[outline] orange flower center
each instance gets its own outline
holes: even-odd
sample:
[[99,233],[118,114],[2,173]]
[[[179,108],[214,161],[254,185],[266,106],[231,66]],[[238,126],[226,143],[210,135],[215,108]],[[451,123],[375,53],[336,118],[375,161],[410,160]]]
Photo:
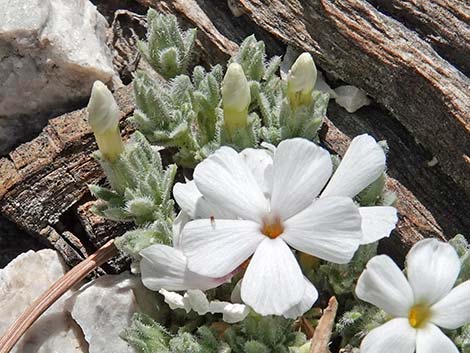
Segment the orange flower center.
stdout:
[[284,229],[280,218],[278,217],[266,217],[263,222],[263,225],[261,231],[263,234],[272,239],[276,238],[283,233]]
[[417,328],[421,327],[427,323],[431,315],[431,313],[430,309],[427,305],[419,304],[414,306],[410,309],[408,318],[410,324],[413,328]]

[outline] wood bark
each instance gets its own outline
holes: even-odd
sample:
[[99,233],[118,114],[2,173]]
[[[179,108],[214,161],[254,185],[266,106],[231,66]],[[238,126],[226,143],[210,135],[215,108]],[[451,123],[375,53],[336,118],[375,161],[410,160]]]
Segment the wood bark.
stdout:
[[[198,56],[195,62],[207,66],[224,61],[235,52],[241,39],[255,32],[258,39],[264,39],[269,55],[283,53],[285,42],[313,53],[322,69],[364,89],[384,105],[374,105],[351,115],[331,102],[321,137],[322,142],[330,151],[343,155],[351,137],[368,131],[378,139],[387,139],[390,146],[387,187],[397,193],[400,221],[392,237],[383,242],[384,250],[400,259],[413,242],[426,237],[448,238],[470,228],[468,185],[461,179],[464,169],[456,156],[467,153],[462,144],[467,138],[468,93],[463,89],[468,79],[442,58],[416,34],[398,22],[380,13],[371,5],[360,0],[287,2],[272,1],[270,5],[255,0],[235,2],[247,14],[234,18],[225,2],[202,0],[175,1],[138,0],[142,4],[177,15],[184,25],[198,27]],[[89,154],[97,148],[86,122],[86,115],[83,109],[53,119],[36,139],[19,147],[6,158],[0,159],[0,213],[32,234],[43,239],[60,250],[71,264],[88,255],[112,236],[120,235],[132,225],[106,221],[90,213],[91,199],[85,185],[102,181],[103,175],[99,167]],[[133,55],[135,40],[112,39],[121,52],[130,54],[118,65],[129,72],[135,68],[137,57]],[[124,118],[132,114],[133,102],[130,86],[115,92]],[[125,261],[106,267],[106,271],[120,271]],[[437,166],[428,166],[435,154],[439,161]],[[449,165],[458,175],[452,180],[449,176]],[[449,153],[449,162],[442,159],[442,153]],[[411,88],[421,90],[414,95],[409,92]],[[143,26],[138,17],[133,25]],[[132,34],[144,33],[138,27]],[[421,132],[418,125],[426,125]],[[429,122],[423,123],[424,116]]]
[[[282,41],[313,54],[316,60],[324,70],[347,82],[363,89],[391,112],[439,161],[444,172],[470,194],[470,79],[443,58],[418,34],[394,19],[385,15],[364,0],[321,0],[289,1],[275,0],[268,2],[260,0],[239,0],[246,14],[255,23]],[[447,2],[458,8],[459,0],[451,0]],[[461,38],[462,46],[465,38]]]
[[429,1],[415,0],[371,0],[370,2],[380,11],[390,15],[407,26],[408,28],[417,30],[424,39],[429,42],[432,46],[440,55],[462,71],[467,77],[470,76],[470,2],[463,0],[452,1],[438,0]]

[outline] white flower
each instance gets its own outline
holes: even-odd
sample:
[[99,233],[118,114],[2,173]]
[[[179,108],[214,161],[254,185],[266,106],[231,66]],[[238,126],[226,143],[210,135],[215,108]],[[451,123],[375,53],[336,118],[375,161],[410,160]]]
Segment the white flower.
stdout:
[[382,309],[395,318],[383,325],[373,330],[366,336],[361,345],[361,353],[433,353],[459,353],[452,341],[437,327],[448,329],[455,329],[470,322],[470,281],[465,282],[453,288],[460,271],[460,259],[451,245],[432,239],[428,239],[419,242],[411,249],[407,257],[407,279],[402,272],[388,256],[383,255],[375,257],[369,261],[366,269],[360,277],[356,289],[356,293],[359,298],[375,305]]
[[140,253],[142,259],[140,262],[140,270],[143,284],[148,288],[155,291],[159,291],[161,289],[177,291],[192,289],[198,289],[205,290],[214,288],[226,282],[232,276],[227,276],[220,278],[213,278],[199,275],[191,271],[187,267],[187,260],[181,249],[181,230],[184,225],[190,218],[183,212],[179,214],[174,223],[173,236],[173,246],[158,244],[152,245],[144,249]]
[[[360,213],[350,197],[328,196],[316,199],[331,176],[332,166],[329,152],[304,139],[292,139],[281,142],[275,152],[271,164],[265,158],[269,153],[264,151],[260,159],[264,167],[250,168],[251,158],[246,162],[244,157],[229,147],[222,147],[197,166],[194,173],[194,181],[200,196],[195,196],[196,201],[185,202],[188,213],[207,208],[212,219],[197,219],[186,224],[182,236],[182,249],[188,260],[188,268],[199,275],[218,278],[235,271],[245,260],[251,258],[241,286],[241,300],[262,315],[272,314],[282,315],[297,306],[302,307],[302,300],[308,291],[313,291],[316,300],[317,292],[307,285],[299,266],[289,246],[317,257],[337,263],[346,263],[352,258],[362,238]],[[216,218],[211,209],[229,217]],[[175,185],[175,197],[181,205],[181,198]],[[256,152],[244,152],[251,156]]]
[[[386,165],[386,158],[383,150],[377,142],[370,135],[364,134],[353,139],[341,162],[325,189],[322,193],[321,197],[340,196],[354,197],[376,180],[384,173]],[[384,237],[388,237],[398,221],[396,208],[388,206],[373,206],[371,207],[360,207],[359,211],[361,215],[363,238],[360,244],[366,244],[374,242]]]
[[164,296],[164,300],[172,310],[179,309],[183,309],[188,313],[192,310],[196,311],[199,315],[203,315],[209,312],[213,314],[215,313],[219,313],[223,314],[223,321],[230,323],[235,323],[243,320],[248,315],[250,310],[246,305],[240,304],[233,304],[229,302],[215,300],[210,302],[209,301],[204,293],[200,290],[188,290],[184,295],[162,289],[158,292]]

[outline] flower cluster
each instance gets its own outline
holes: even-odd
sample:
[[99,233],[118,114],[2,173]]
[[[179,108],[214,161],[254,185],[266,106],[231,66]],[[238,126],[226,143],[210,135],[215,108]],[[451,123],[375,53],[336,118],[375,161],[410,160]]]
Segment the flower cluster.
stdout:
[[[387,255],[376,256],[377,241],[390,235],[398,220],[396,210],[384,195],[386,159],[383,146],[367,134],[354,138],[340,163],[318,144],[318,133],[328,102],[328,95],[313,90],[318,72],[310,53],[301,54],[282,80],[277,74],[281,60],[277,56],[266,62],[264,43],[250,36],[241,44],[239,52],[230,60],[224,76],[222,66],[217,65],[208,73],[201,67],[195,67],[192,76],[185,75],[195,37],[195,30],[181,31],[174,17],[168,18],[150,10],[148,42],[139,43],[143,56],[170,82],[160,82],[144,72],[137,73],[134,84],[137,107],[132,120],[139,131],[124,145],[119,133],[119,108],[104,84],[95,83],[88,108],[89,120],[100,150],[97,155],[112,189],[92,185],[91,191],[104,202],[95,210],[109,218],[134,222],[139,228],[127,233],[115,243],[133,257],[146,287],[160,293],[170,308],[200,315],[221,313],[224,321],[233,324],[220,345],[207,326],[199,326],[200,342],[183,329],[174,338],[157,324],[148,326],[136,319],[136,330],[126,336],[130,342],[180,347],[167,352],[191,351],[185,347],[208,346],[207,352],[234,351],[247,352],[286,351],[280,342],[290,342],[298,350],[311,348],[286,333],[279,342],[271,339],[275,330],[283,329],[312,308],[323,289],[330,287],[337,295],[351,294],[344,304],[345,310],[361,307],[369,311],[367,333],[361,344],[360,353],[457,353],[458,349],[446,333],[470,322],[470,280],[458,278],[462,263],[452,245],[430,239],[417,243],[407,256],[407,278]],[[164,167],[159,153],[152,143],[177,151],[172,157],[179,167],[194,168],[193,179],[173,185],[177,165]],[[253,340],[249,332],[271,327],[263,339]],[[329,286],[316,280],[314,272],[328,275]],[[230,295],[218,296],[220,287],[231,290],[230,301],[220,299]],[[455,342],[468,342],[463,328],[459,336],[451,336]],[[469,272],[470,251],[465,250],[467,260],[463,262],[463,272]],[[351,299],[356,280],[356,297],[381,309]],[[354,321],[355,317],[347,312],[340,324]],[[180,210],[176,219],[171,190]],[[150,332],[148,339],[140,340],[142,331]]]
[[266,149],[246,149],[239,153],[229,147],[222,147],[197,166],[194,172],[194,180],[176,184],[173,191],[175,199],[182,210],[175,225],[173,246],[154,245],[142,251],[141,271],[144,284],[153,290],[174,290],[207,289],[219,286],[237,273],[245,271],[240,284],[241,300],[259,314],[266,315],[272,314],[295,318],[309,310],[318,298],[317,289],[304,277],[296,258],[297,254],[304,253],[335,263],[348,263],[360,245],[374,242],[389,235],[397,220],[396,211],[393,207],[384,206],[358,207],[352,198],[382,175],[385,168],[385,154],[379,144],[369,135],[361,135],[353,140],[343,160],[334,173],[330,153],[312,142],[299,138],[282,141],[277,148],[269,145]]

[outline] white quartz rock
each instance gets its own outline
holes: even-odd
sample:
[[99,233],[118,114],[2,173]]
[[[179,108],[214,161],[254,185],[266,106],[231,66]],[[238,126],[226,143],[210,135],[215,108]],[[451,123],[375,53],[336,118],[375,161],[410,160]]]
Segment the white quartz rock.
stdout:
[[[112,54],[106,43],[106,32],[108,25],[104,17],[97,11],[95,6],[88,0],[0,0],[0,119],[11,118],[29,119],[33,125],[38,119],[43,121],[55,113],[62,112],[87,99],[94,81],[100,80],[106,83],[119,82],[112,64]],[[4,135],[0,129],[0,136]],[[8,130],[8,126],[2,128]]]
[[[82,287],[78,292],[67,301],[67,305],[70,309],[73,318],[83,330],[85,338],[89,345],[89,353],[101,353],[105,352],[122,353],[127,353],[131,351],[129,345],[122,339],[119,336],[124,330],[130,326],[132,315],[145,305],[141,299],[145,300],[145,293],[147,290],[142,287],[138,278],[126,273],[118,275],[106,275],[99,278]],[[144,311],[148,314],[148,310]]]
[[362,107],[371,103],[371,100],[367,97],[366,92],[354,86],[347,85],[343,86],[340,86],[334,89],[336,96],[336,103],[346,109],[349,113],[353,113]]
[[[20,255],[0,271],[0,337],[19,315],[38,297],[65,273],[65,266],[56,252],[48,249],[36,252],[30,251]],[[19,342],[11,352],[18,353],[87,353],[86,343],[80,330],[64,309],[64,301],[71,295],[68,291],[42,315]]]

